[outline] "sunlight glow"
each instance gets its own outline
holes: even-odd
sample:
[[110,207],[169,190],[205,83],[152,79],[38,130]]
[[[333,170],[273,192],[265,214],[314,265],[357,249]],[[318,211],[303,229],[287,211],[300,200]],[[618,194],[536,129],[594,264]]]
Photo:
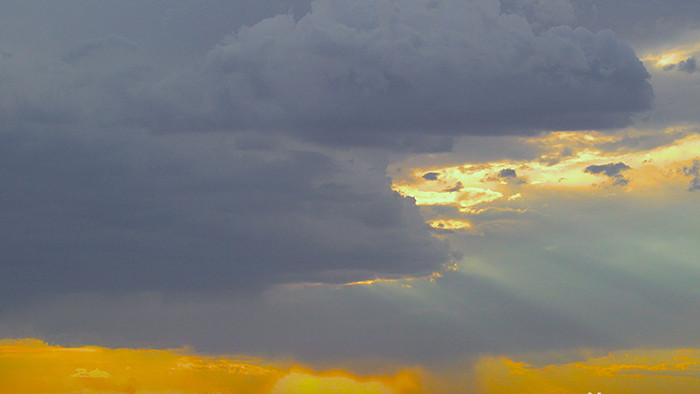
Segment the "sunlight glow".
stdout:
[[634,349],[613,352],[579,349],[512,355],[481,356],[476,363],[456,364],[440,370],[425,370],[417,367],[407,368],[388,376],[358,376],[342,370],[316,372],[306,367],[284,363],[275,365],[252,359],[241,361],[225,356],[200,356],[186,353],[186,349],[157,350],[139,349],[114,349],[91,347],[85,352],[83,347],[76,348],[53,346],[34,339],[0,339],[0,391],[16,393],[46,392],[186,392],[285,393],[394,393],[465,392],[465,383],[470,385],[468,392],[483,394],[514,393],[567,393],[594,392],[675,393],[700,392],[700,349]]
[[682,350],[660,349],[656,350],[634,349],[623,351],[618,351],[599,356],[584,356],[583,360],[566,363],[534,366],[527,362],[517,361],[510,357],[483,357],[476,367],[476,376],[478,376],[479,392],[496,394],[503,393],[584,393],[588,392],[615,393],[681,393],[700,392],[700,351],[692,349]]
[[471,224],[466,221],[454,219],[437,219],[429,222],[430,226],[437,229],[454,230],[462,230],[471,228]]
[[193,355],[186,349],[151,350],[147,349],[113,349],[97,347],[70,347],[54,346],[35,339],[0,339],[0,392],[24,393],[45,392],[223,392],[250,393],[313,393],[317,390],[345,393],[357,392],[372,393],[414,393],[422,391],[415,371],[402,371],[394,376],[358,377],[342,370],[319,373],[301,366],[276,365],[256,359],[238,357]]
[[[553,132],[534,138],[522,139],[523,143],[541,147],[542,153],[536,160],[522,161],[506,160],[483,163],[471,163],[439,168],[414,168],[412,178],[396,180],[391,187],[403,196],[414,198],[418,206],[455,206],[461,214],[475,214],[494,203],[503,204],[517,200],[519,205],[547,190],[575,190],[585,193],[633,192],[637,190],[659,187],[663,184],[689,182],[681,169],[700,156],[700,136],[690,133],[670,144],[646,150],[611,150],[607,147],[622,143],[627,136],[604,135],[594,132],[581,133],[563,132]],[[469,222],[459,218],[443,218],[428,219],[432,227],[440,229],[465,229],[471,226]],[[671,128],[667,133],[682,134],[682,130]]]
[[655,66],[659,68],[663,68],[667,66],[676,64],[681,61],[700,54],[700,30],[687,32],[685,37],[680,39],[681,43],[674,46],[668,46],[656,48],[648,51],[641,59],[648,66]]

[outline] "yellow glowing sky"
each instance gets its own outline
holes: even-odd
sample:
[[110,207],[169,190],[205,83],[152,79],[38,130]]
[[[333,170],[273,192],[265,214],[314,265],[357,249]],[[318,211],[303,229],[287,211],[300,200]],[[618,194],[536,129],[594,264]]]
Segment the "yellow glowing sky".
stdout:
[[224,392],[247,393],[312,393],[323,392],[346,393],[410,393],[421,392],[416,372],[408,370],[400,372],[393,376],[381,376],[361,377],[339,370],[319,373],[303,366],[266,363],[255,359],[238,360],[228,356],[203,356],[194,354],[186,349],[151,350],[145,349],[112,349],[92,346],[78,347],[53,346],[36,339],[0,340],[0,393],[49,392]]
[[[521,201],[545,195],[548,190],[569,190],[584,193],[627,193],[660,187],[671,184],[682,189],[690,180],[680,169],[689,165],[700,156],[700,136],[690,133],[670,144],[646,150],[632,150],[621,148],[609,152],[602,148],[623,142],[624,138],[635,137],[635,131],[629,131],[622,135],[607,135],[592,131],[583,133],[563,132],[548,133],[538,137],[521,139],[521,143],[537,147],[542,153],[537,159],[525,161],[505,160],[438,167],[413,168],[409,177],[394,177],[393,189],[403,196],[414,198],[419,206],[454,206],[463,214],[478,213],[492,203],[504,203],[517,200],[519,206],[527,205]],[[453,230],[465,230],[471,227],[469,221],[458,217],[428,218],[428,222],[433,228]],[[601,174],[588,173],[584,170],[590,165],[605,165],[623,163],[631,168],[620,172],[620,176],[625,182],[615,184],[617,179]],[[680,126],[664,131],[669,135],[684,135],[684,127]],[[515,172],[516,176],[499,176],[503,170],[509,173]]]
[[580,361],[566,363],[534,366],[522,361],[507,357],[483,357],[475,368],[480,392],[496,394],[515,393],[605,393],[687,393],[700,392],[700,354],[699,350],[635,349],[636,350],[618,351],[595,357],[588,357]]
[[337,370],[321,373],[297,365],[273,364],[251,359],[240,360],[227,356],[201,356],[184,349],[155,350],[139,349],[112,349],[92,346],[70,347],[51,345],[36,339],[0,340],[0,393],[52,392],[199,392],[272,393],[416,393],[447,392],[458,393],[473,389],[477,393],[584,393],[588,392],[617,393],[679,393],[700,392],[700,351],[693,349],[634,349],[603,354],[587,350],[574,351],[574,361],[554,363],[548,361],[572,357],[572,350],[540,354],[483,356],[474,363],[446,366],[441,370],[425,371],[409,367],[391,376],[360,377],[349,372]]
[[641,58],[647,67],[658,68],[662,68],[669,65],[676,64],[681,61],[700,54],[700,31],[696,30],[685,33],[685,36],[672,44],[646,50],[644,54]]

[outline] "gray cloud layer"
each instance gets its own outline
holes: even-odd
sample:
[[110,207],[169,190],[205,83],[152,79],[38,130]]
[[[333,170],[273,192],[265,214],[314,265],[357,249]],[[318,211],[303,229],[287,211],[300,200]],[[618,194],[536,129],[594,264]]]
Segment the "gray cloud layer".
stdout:
[[422,275],[433,271],[449,260],[445,247],[432,237],[413,202],[390,191],[381,166],[373,167],[313,151],[293,150],[236,150],[230,138],[160,138],[122,130],[121,135],[86,135],[53,127],[47,130],[25,130],[0,134],[0,181],[7,186],[0,193],[0,247],[3,252],[0,281],[3,296],[12,298],[39,291],[123,291],[153,289],[243,289],[290,281],[352,281],[384,276]]

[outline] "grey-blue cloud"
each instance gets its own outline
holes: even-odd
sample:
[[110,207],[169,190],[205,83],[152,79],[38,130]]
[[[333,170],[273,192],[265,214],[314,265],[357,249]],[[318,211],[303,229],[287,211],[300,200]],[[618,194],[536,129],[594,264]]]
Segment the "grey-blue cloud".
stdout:
[[696,71],[697,67],[697,61],[695,57],[691,57],[684,60],[682,60],[677,63],[664,66],[663,70],[668,71],[675,70],[691,74]]
[[625,164],[621,162],[616,163],[610,163],[602,165],[590,165],[585,168],[584,172],[596,175],[600,174],[604,175],[608,177],[612,180],[614,185],[620,186],[624,186],[628,184],[629,180],[622,175],[622,172],[631,168]]
[[339,144],[364,144],[384,141],[387,135],[399,136],[413,133],[443,135],[526,133],[541,129],[574,129],[615,127],[628,124],[630,114],[648,109],[653,95],[646,71],[631,49],[608,32],[593,32],[561,26],[535,31],[525,18],[512,14],[500,14],[499,2],[490,0],[424,2],[412,1],[398,3],[376,0],[356,4],[333,0],[318,0],[312,3],[312,11],[297,21],[291,15],[280,15],[239,31],[223,41],[207,55],[208,69],[219,90],[210,116],[233,128],[259,127],[278,129],[287,128],[304,138]]
[[[647,71],[629,46],[615,38],[611,32],[542,24],[513,13],[502,13],[498,0],[430,1],[411,0],[395,3],[384,0],[352,3],[336,0],[313,0],[310,13],[300,16],[281,14],[238,29],[202,56],[192,48],[192,59],[171,64],[169,56],[140,43],[149,37],[131,37],[124,31],[73,43],[57,60],[44,53],[31,57],[11,47],[8,51],[13,57],[4,79],[4,112],[20,121],[50,121],[95,122],[102,125],[145,128],[158,133],[218,131],[241,132],[248,131],[281,133],[330,146],[377,146],[398,150],[431,151],[451,150],[453,136],[480,134],[523,134],[545,129],[568,130],[617,127],[629,124],[632,114],[649,109],[653,95]],[[551,19],[566,21],[555,14],[564,9],[563,0],[539,5],[538,15],[553,6]]]
[[683,171],[685,175],[691,177],[691,181],[689,186],[688,191],[695,191],[700,190],[700,160],[693,160],[693,165],[684,167]]
[[433,238],[413,202],[392,192],[380,166],[373,170],[315,151],[287,149],[277,150],[235,150],[233,141],[200,136],[160,137],[124,130],[119,134],[96,134],[89,131],[37,127],[2,133],[0,180],[6,187],[2,192],[0,232],[3,255],[0,265],[0,289],[5,302],[39,292],[231,289],[248,290],[276,283],[300,281],[338,282],[371,279],[377,276],[423,275],[439,269],[450,257],[445,245]]

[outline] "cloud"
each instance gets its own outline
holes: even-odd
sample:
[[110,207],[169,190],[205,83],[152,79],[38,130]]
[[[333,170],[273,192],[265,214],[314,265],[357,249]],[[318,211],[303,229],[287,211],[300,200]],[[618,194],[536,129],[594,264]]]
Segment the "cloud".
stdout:
[[464,186],[463,185],[461,182],[457,182],[455,185],[449,188],[445,189],[446,192],[458,192],[463,189]]
[[[567,191],[576,195],[593,197],[613,191],[633,196],[644,191],[652,193],[662,189],[677,191],[686,188],[688,176],[695,178],[692,164],[700,145],[695,126],[666,128],[661,134],[657,131],[623,130],[616,133],[582,132],[563,132],[543,133],[535,137],[513,138],[508,140],[511,147],[526,152],[536,146],[536,151],[529,153],[529,159],[522,160],[507,159],[485,160],[463,163],[464,154],[446,155],[445,167],[436,166],[428,154],[423,162],[404,161],[392,165],[389,171],[393,179],[393,188],[403,195],[414,197],[429,222],[448,218],[468,221],[472,226],[472,233],[482,234],[493,226],[511,226],[529,221],[533,215],[540,215],[548,210],[545,202],[555,193]],[[600,187],[601,176],[608,178],[613,186],[628,186],[623,188]],[[422,177],[425,173],[437,174],[435,180],[429,181]]]
[[138,49],[138,44],[124,37],[116,35],[109,35],[102,39],[96,39],[90,40],[70,50],[64,58],[64,61],[68,63],[74,63],[95,54],[96,51],[104,50],[113,53],[117,52],[116,49],[123,49],[128,51],[132,51]]
[[435,172],[429,172],[423,175],[423,179],[430,180],[437,180],[437,179],[440,174]]
[[533,25],[533,29],[540,30],[562,25],[570,25],[575,22],[576,10],[573,4],[567,0],[501,0],[501,10],[506,13],[511,13],[523,16]]
[[683,167],[683,173],[687,176],[692,177],[690,185],[687,191],[693,191],[700,190],[700,160],[693,160],[693,165],[689,166]]
[[594,174],[603,174],[609,177],[615,177],[620,176],[621,171],[625,170],[630,169],[630,167],[621,162],[615,163],[616,164],[611,163],[603,165],[591,165],[585,168],[584,172]]
[[[419,279],[365,281],[349,286],[321,284],[297,284],[274,287],[260,295],[242,296],[221,291],[189,293],[152,291],[126,294],[87,294],[52,295],[26,305],[24,310],[3,314],[0,337],[14,337],[13,329],[33,329],[34,335],[68,343],[87,343],[112,347],[127,347],[134,343],[146,343],[154,347],[168,348],[186,343],[208,353],[234,352],[257,355],[268,359],[292,355],[297,360],[319,367],[331,365],[372,365],[373,361],[384,363],[429,365],[442,363],[481,352],[508,349],[530,350],[548,346],[589,346],[602,340],[598,330],[572,316],[550,309],[539,300],[524,297],[494,281],[469,273],[452,271]],[[465,228],[447,229],[468,235]],[[95,368],[88,364],[75,367]],[[114,370],[101,367],[114,375]]]
[[6,303],[35,292],[160,290],[245,289],[292,281],[318,281],[339,282],[369,279],[379,276],[395,277],[427,274],[439,269],[450,257],[445,245],[434,239],[413,201],[391,191],[381,164],[341,154],[308,149],[236,150],[233,137],[200,136],[158,137],[136,132],[104,135],[85,131],[36,128],[0,134],[0,181],[13,187],[3,191],[1,232],[3,257],[0,267],[0,288]]
[[[361,1],[319,0],[287,13],[289,2],[208,2],[206,7],[177,2],[105,2],[89,7],[78,1],[38,6],[11,1],[2,7],[26,12],[3,12],[0,79],[0,183],[7,186],[0,190],[0,331],[18,333],[34,332],[84,343],[197,345],[208,351],[231,350],[319,359],[379,357],[426,362],[489,352],[607,344],[691,343],[697,326],[696,243],[690,202],[667,209],[677,188],[643,189],[651,198],[639,202],[635,187],[688,184],[681,170],[697,152],[697,142],[686,144],[669,135],[612,142],[607,148],[584,143],[602,136],[579,129],[616,127],[629,123],[631,116],[650,107],[652,96],[649,75],[631,48],[597,22],[578,27],[584,0]],[[420,167],[397,196],[385,174],[389,150],[432,152],[452,149],[454,137],[476,154],[455,153],[482,163]],[[550,129],[578,130],[549,152],[495,137]],[[629,20],[643,1],[599,4],[599,18]],[[590,186],[606,176],[626,182],[623,173],[635,181],[615,199]],[[231,364],[180,359],[182,370],[225,374]],[[425,277],[453,259],[459,272],[413,280],[381,281],[374,278]],[[498,174],[509,170],[530,182],[526,186],[504,181]],[[61,372],[66,379],[80,367],[92,372],[99,366],[80,362]],[[689,80],[678,73],[657,73],[667,80]],[[587,166],[601,163],[612,168],[585,173]],[[431,205],[424,219],[415,204]],[[101,365],[114,378],[124,371]],[[78,379],[97,385],[110,379]],[[431,231],[425,219],[439,228],[453,230]],[[362,280],[353,287],[336,284]],[[304,290],[288,290],[289,282]]]
[[[273,355],[293,355],[305,361],[388,359],[408,363],[435,363],[481,352],[502,352],[572,347],[690,346],[695,342],[698,320],[697,261],[696,218],[690,214],[696,205],[692,198],[685,198],[688,179],[681,171],[672,171],[690,162],[672,152],[678,150],[697,156],[697,137],[694,144],[675,144],[667,149],[635,153],[639,157],[586,157],[598,163],[629,163],[633,187],[613,191],[590,186],[600,176],[582,172],[591,161],[578,162],[574,167],[536,167],[537,161],[523,163],[482,163],[477,167],[493,175],[509,167],[533,181],[517,190],[523,197],[510,201],[501,200],[471,208],[476,214],[459,212],[457,206],[437,206],[425,211],[426,219],[444,227],[472,227],[439,232],[459,255],[456,271],[443,272],[443,276],[424,280],[377,281],[353,286],[295,285],[275,287],[246,298],[220,291],[177,292],[173,291],[120,294],[54,294],[3,307],[0,337],[29,332],[70,343],[90,343],[120,347],[139,342],[165,348],[187,343],[207,352],[229,351]],[[439,192],[456,183],[457,170],[429,167],[442,174],[438,181],[424,181]],[[483,174],[471,174],[462,180],[466,189],[485,178]],[[642,161],[651,158],[659,173],[642,173]],[[236,166],[204,166],[209,174]],[[658,178],[661,182],[642,188],[644,178]],[[328,227],[313,234],[321,236],[334,236]],[[2,246],[4,250],[16,240],[9,235]],[[21,222],[9,217],[16,230],[22,230]],[[377,180],[358,169],[364,180]],[[562,176],[573,178],[571,183],[557,181]],[[523,213],[498,208],[527,209]],[[328,209],[348,208],[329,203]],[[426,170],[417,170],[415,176],[418,180]],[[369,220],[375,214],[370,209],[364,219]],[[201,262],[197,270],[212,269]],[[508,184],[498,184],[502,191],[510,189]],[[185,200],[182,210],[195,200]],[[352,232],[343,235],[351,241]]]
[[620,186],[624,186],[629,183],[629,179],[625,178],[621,173],[623,171],[628,170],[631,168],[625,164],[621,162],[616,163],[610,163],[602,165],[591,165],[587,166],[584,170],[585,173],[596,174],[594,175],[602,174],[612,179],[614,184]]
[[[635,48],[653,45],[676,38],[690,30],[699,28],[700,7],[692,0],[669,0],[661,2],[656,0],[627,0],[611,2],[595,2],[587,0],[571,0],[570,2],[574,9],[575,18],[574,23],[593,29],[612,29],[624,40],[632,43]],[[529,2],[526,0],[520,0],[520,2]]]
[[[9,48],[14,57],[3,76],[0,106],[15,121],[90,123],[113,127],[145,128],[158,133],[201,132],[276,132],[332,146],[379,146],[394,150],[431,152],[451,150],[453,136],[480,134],[522,134],[544,129],[610,128],[628,124],[632,114],[649,109],[653,94],[645,68],[628,45],[616,39],[613,33],[531,22],[516,13],[502,13],[496,0],[444,0],[435,2],[374,0],[351,4],[338,0],[315,0],[307,14],[274,16],[237,29],[203,55],[190,55],[189,61],[170,62],[172,54],[149,47],[152,35],[130,37],[114,34],[85,39],[68,47],[58,59],[49,52],[29,54]],[[555,20],[566,20],[565,1],[536,2],[537,14]]]
[[[297,363],[268,361],[242,356],[204,356],[195,354],[191,349],[161,349],[157,350],[128,348],[114,349],[93,346],[73,347],[50,345],[42,341],[29,339],[14,340],[0,340],[0,363],[3,367],[3,389],[12,392],[54,392],[99,391],[122,392],[149,391],[172,392],[205,392],[234,390],[241,393],[291,393],[304,392],[310,388],[343,393],[359,392],[366,393],[422,393],[422,385],[419,379],[421,371],[415,368],[396,371],[387,375],[357,376],[344,370],[328,371],[315,371]],[[91,369],[78,367],[87,364],[107,368],[114,372],[108,373],[98,368]]]
[[697,62],[695,57],[691,57],[687,59],[682,60],[677,63],[673,64],[674,63],[663,66],[663,70],[666,71],[676,70],[690,74],[694,72],[697,66]]
[[397,138],[410,138],[414,133],[440,135],[524,133],[543,128],[576,129],[595,127],[616,127],[625,124],[632,113],[648,109],[652,92],[645,69],[628,46],[616,40],[610,32],[593,32],[561,26],[535,33],[529,23],[521,16],[501,14],[496,1],[443,1],[427,4],[417,1],[397,3],[379,0],[351,4],[334,0],[319,0],[312,3],[311,12],[297,21],[290,15],[280,15],[239,31],[223,41],[207,55],[208,70],[219,89],[209,115],[233,129],[255,127],[279,129],[294,128],[292,132],[304,138],[334,144],[387,144]]
[[107,372],[96,368],[92,370],[89,370],[85,368],[77,368],[75,373],[71,375],[71,377],[85,379],[83,378],[92,379],[96,378],[101,379],[109,378],[111,375]]
[[683,393],[700,389],[698,370],[698,351],[694,349],[630,349],[598,354],[581,351],[576,361],[548,363],[537,360],[538,357],[572,357],[566,354],[529,355],[536,360],[536,366],[520,360],[527,360],[527,356],[521,357],[482,357],[475,367],[475,375],[478,381],[478,393],[489,393],[512,392],[514,388],[523,393],[556,392],[656,392]]
[[[191,349],[150,349],[128,348],[113,349],[93,346],[75,347],[52,345],[33,339],[0,340],[0,364],[9,372],[3,381],[3,388],[12,392],[135,391],[155,391],[200,392],[235,390],[241,393],[292,393],[307,392],[416,394],[437,392],[452,393],[464,392],[485,393],[513,392],[536,393],[548,391],[575,392],[614,392],[621,389],[631,392],[658,392],[681,393],[699,389],[697,368],[700,363],[700,352],[696,349],[678,349],[670,348],[652,349],[636,348],[608,351],[604,349],[570,349],[520,354],[486,354],[472,360],[464,359],[432,368],[409,367],[401,365],[379,365],[376,370],[358,373],[350,369],[309,368],[293,360],[267,360],[241,355],[198,355]],[[116,372],[109,374],[99,369],[74,368],[82,363],[104,366]],[[87,378],[96,371],[100,379]],[[72,367],[79,372],[69,376]],[[65,379],[71,376],[78,379]]]
[[500,171],[499,170],[498,177],[503,178],[505,178],[512,177],[510,178],[517,177],[516,171],[512,169],[504,169]]
[[685,60],[680,61],[677,66],[679,71],[685,72],[688,73],[692,73],[696,70],[697,66],[697,62],[695,57],[692,57]]

